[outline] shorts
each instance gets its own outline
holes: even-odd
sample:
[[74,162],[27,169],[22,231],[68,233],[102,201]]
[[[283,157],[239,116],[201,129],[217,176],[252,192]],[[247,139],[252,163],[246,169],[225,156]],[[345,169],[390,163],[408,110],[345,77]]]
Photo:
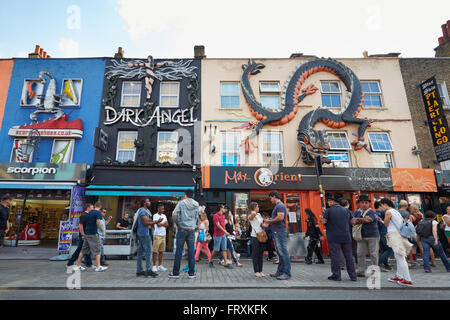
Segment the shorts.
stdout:
[[218,252],[221,251],[226,251],[227,249],[227,238],[225,235],[217,237],[215,235],[214,238],[214,251]]
[[450,230],[446,230],[448,231],[444,231],[444,234],[446,237],[450,237]]
[[81,251],[83,255],[87,255],[91,254],[95,256],[101,254],[101,246],[99,237],[98,233],[94,235],[85,235],[84,237],[83,246]]
[[166,248],[166,236],[162,236],[154,235],[153,242],[152,252],[164,252]]

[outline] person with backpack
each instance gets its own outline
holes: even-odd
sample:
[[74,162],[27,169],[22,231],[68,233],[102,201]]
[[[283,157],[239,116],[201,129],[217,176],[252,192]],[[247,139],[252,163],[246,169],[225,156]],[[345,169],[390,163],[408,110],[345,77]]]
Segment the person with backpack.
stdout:
[[438,223],[435,219],[435,213],[428,209],[425,213],[425,219],[419,222],[416,228],[416,231],[418,236],[417,241],[420,241],[423,247],[424,254],[423,256],[424,264],[424,268],[426,273],[431,273],[430,260],[430,247],[440,256],[441,260],[449,273],[450,271],[450,264],[443,249],[438,237],[437,233],[437,229]]
[[403,237],[400,232],[403,222],[403,216],[395,209],[392,201],[386,198],[380,199],[380,209],[385,212],[384,224],[387,228],[387,232],[386,236],[387,240],[387,245],[392,248],[397,264],[397,269],[396,276],[388,279],[388,281],[400,284],[406,286],[412,286],[413,284],[410,275],[406,259],[411,249],[412,245],[407,238]]

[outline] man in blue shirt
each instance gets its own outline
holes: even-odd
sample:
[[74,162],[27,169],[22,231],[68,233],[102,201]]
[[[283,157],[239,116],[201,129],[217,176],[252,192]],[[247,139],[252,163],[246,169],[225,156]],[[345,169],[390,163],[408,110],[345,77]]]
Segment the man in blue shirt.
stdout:
[[[151,218],[149,209],[151,205],[150,198],[145,199],[141,200],[141,208],[137,211],[137,215],[135,223],[137,223],[137,240],[138,244],[137,255],[137,269],[136,276],[155,277],[159,275],[151,270],[151,266],[152,260],[151,261],[152,251],[152,240],[150,236],[150,232],[149,227],[155,224],[160,223],[163,219],[161,218],[155,222]],[[142,268],[142,260],[145,253],[146,265],[146,272]]]
[[357,202],[359,205],[361,210],[355,213],[351,223],[353,226],[360,224],[362,225],[361,231],[362,239],[357,242],[357,258],[358,256],[357,273],[357,277],[365,277],[366,265],[366,253],[369,251],[372,266],[378,266],[378,255],[379,245],[378,247],[380,236],[376,216],[377,216],[376,212],[370,208],[370,200],[368,196],[363,194],[359,198]]
[[100,229],[101,234],[104,238],[105,232],[101,221],[103,218],[101,212],[102,205],[100,201],[97,201],[94,207],[94,209],[89,212],[87,216],[84,230],[84,234],[82,236],[83,241],[83,246],[75,267],[74,266],[74,270],[85,270],[85,268],[81,266],[81,261],[84,255],[88,255],[92,253],[95,257],[96,262],[96,266],[95,271],[100,272],[104,271],[108,268],[100,265],[100,260],[101,248],[99,234],[97,229]]
[[287,249],[287,241],[288,235],[286,227],[286,221],[287,211],[286,207],[281,200],[281,196],[276,191],[272,191],[269,195],[270,200],[275,206],[272,212],[272,219],[264,218],[265,224],[263,225],[264,229],[270,225],[274,240],[275,244],[275,248],[279,257],[279,262],[277,272],[269,275],[276,278],[279,280],[287,280],[291,278],[291,269],[290,256]]
[[335,281],[341,281],[341,270],[340,266],[341,256],[341,252],[343,253],[345,258],[347,271],[352,281],[356,281],[357,279],[354,262],[352,255],[352,241],[350,231],[350,222],[352,218],[351,211],[341,206],[340,203],[342,196],[339,194],[332,194],[327,200],[329,208],[325,211],[321,221],[326,227],[326,235],[328,242],[330,253],[332,275],[327,279]]

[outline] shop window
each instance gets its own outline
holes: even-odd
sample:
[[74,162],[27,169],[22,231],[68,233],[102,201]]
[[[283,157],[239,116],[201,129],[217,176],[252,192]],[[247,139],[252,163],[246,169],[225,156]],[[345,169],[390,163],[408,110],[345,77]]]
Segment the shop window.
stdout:
[[59,164],[64,163],[71,163],[73,159],[73,156],[75,141],[74,139],[66,140],[61,140],[55,139],[53,143],[52,151],[50,161],[52,163],[57,163]]
[[174,108],[178,107],[179,103],[179,82],[161,82],[160,93],[160,106],[163,107],[167,107]]
[[350,161],[349,150],[351,150],[351,146],[348,140],[347,134],[344,132],[329,132],[328,135],[330,139],[330,152],[328,153],[328,157],[331,161],[334,167],[341,167],[350,168]]
[[221,97],[220,108],[225,109],[236,109],[240,108],[240,99],[239,82],[221,82],[220,84],[221,90],[221,94],[220,92]]
[[280,132],[262,131],[262,161],[264,166],[268,166],[278,164],[283,165],[283,150],[282,133]]
[[178,136],[178,132],[158,132],[157,158],[157,161],[161,163],[168,162],[174,164],[177,154]]
[[44,84],[40,82],[42,81],[39,79],[25,79],[24,81],[24,85],[22,91],[20,106],[36,106],[40,101],[38,97],[44,93]]
[[82,79],[64,79],[62,84],[61,91],[61,101],[60,105],[63,106],[80,106],[81,97],[82,91]]
[[13,143],[13,146],[11,154],[10,162],[27,162],[29,163],[33,162],[33,157],[34,151],[32,152],[28,158],[27,157],[25,153],[25,147],[24,145],[26,141],[26,139],[15,139]]
[[235,225],[237,233],[238,238],[246,238],[248,234],[248,230],[249,222],[247,218],[249,213],[248,210],[249,203],[248,202],[248,197],[249,197],[247,193],[234,193],[234,204],[235,208],[234,209],[236,221],[236,225]]
[[380,108],[382,107],[381,96],[381,90],[380,85],[378,81],[361,81],[361,84],[362,90],[364,94],[364,102],[363,107],[376,107]]
[[137,138],[138,134],[136,131],[118,131],[118,144],[117,149],[116,160],[123,163],[129,161],[135,161],[135,155],[136,151],[135,147],[134,142]]
[[323,107],[341,108],[341,91],[340,86],[338,81],[321,81],[322,108]]
[[448,90],[445,82],[439,82],[441,83],[437,83],[438,91],[442,101],[443,107],[446,109],[450,109],[450,100]]
[[124,107],[139,107],[140,105],[141,91],[141,85],[142,85],[140,81],[125,81],[122,83],[122,87],[121,106]]
[[220,157],[222,166],[237,166],[242,164],[243,160],[241,154],[241,149],[240,132],[230,131],[221,132],[221,155]]

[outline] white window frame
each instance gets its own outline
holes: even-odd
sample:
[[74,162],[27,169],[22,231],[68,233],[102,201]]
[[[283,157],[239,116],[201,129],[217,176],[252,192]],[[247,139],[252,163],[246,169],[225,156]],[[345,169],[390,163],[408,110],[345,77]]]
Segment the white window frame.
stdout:
[[[160,95],[159,99],[160,103],[160,107],[165,108],[178,108],[179,106],[180,88],[180,82],[178,81],[164,81],[160,82]],[[176,96],[177,100],[176,105],[172,106],[162,106],[162,98],[165,97],[175,97],[175,95],[172,95],[162,94],[162,88],[164,84],[170,84],[168,83],[172,84],[176,83],[178,87],[178,91]]]
[[[390,138],[390,136],[388,133],[384,132],[368,132],[368,137],[372,153],[373,152],[390,153],[394,152],[394,147]],[[392,149],[390,150],[374,150],[371,137],[371,134],[383,134],[387,136]]]
[[380,98],[380,106],[364,106],[364,104],[363,103],[363,108],[371,108],[380,109],[384,108],[384,105],[382,97],[382,92],[381,85],[379,80],[362,80],[359,82],[364,83],[377,83],[379,91],[380,92],[369,92],[367,93],[362,90],[362,86],[361,85],[361,89],[365,97],[368,96],[379,96]]
[[[177,157],[178,151],[178,138],[179,140],[178,132],[176,131],[158,131],[157,142],[157,148],[156,161],[159,162],[159,155],[160,151],[163,152],[167,152],[169,151],[161,150],[160,147],[160,135],[164,133],[168,133],[175,134],[177,143],[176,144],[176,150],[174,151],[175,155],[174,161]],[[169,152],[174,152],[172,151],[171,151]],[[175,165],[175,160],[174,163]]]
[[71,80],[74,81],[80,81],[80,91],[78,95],[78,104],[62,104],[61,102],[60,106],[66,107],[67,106],[74,106],[78,107],[81,105],[81,101],[83,85],[83,79],[79,78],[66,78],[62,80],[61,91],[61,95],[65,94],[64,91],[64,85],[65,81]]
[[237,152],[234,150],[230,152],[228,150],[224,150],[224,138],[226,138],[226,135],[231,133],[238,136],[238,141],[241,141],[241,134],[239,131],[227,130],[223,130],[225,131],[220,131],[220,166],[226,166],[222,164],[222,155],[225,153],[235,153],[239,155],[239,160],[238,158],[237,166],[239,166],[245,164],[245,153],[244,155],[243,150],[242,146],[238,145],[238,149]]
[[[281,131],[262,131],[260,141],[261,151],[260,156],[261,154],[261,161],[263,165],[264,166],[275,165],[279,165],[279,160],[278,163],[266,163],[264,160],[264,156],[270,154],[280,155],[280,158],[277,160],[281,159],[281,164],[284,165],[284,150],[283,139],[283,135]],[[280,143],[281,141],[280,147],[280,151],[271,151],[265,152],[264,149],[264,138],[266,135],[270,135],[271,134],[276,134],[280,136]],[[269,141],[271,141],[270,138]]]
[[[226,110],[239,109],[241,108],[240,101],[240,92],[241,94],[240,87],[240,83],[236,81],[221,81],[220,84],[220,98],[225,97],[238,97],[238,104],[236,107],[232,107],[228,108],[222,106],[222,102],[220,100],[220,109]],[[237,95],[233,95],[225,94],[222,93],[222,84],[236,84],[238,89],[238,91]]]
[[136,148],[130,149],[121,149],[119,148],[120,144],[120,137],[121,133],[135,133],[136,135],[135,141],[138,137],[138,131],[133,131],[121,130],[123,131],[118,131],[117,139],[116,154],[115,160],[119,162],[118,157],[119,151],[134,151],[134,154],[133,159],[126,160],[128,161],[130,160],[135,161],[136,157]]
[[51,159],[53,154],[56,141],[70,141],[73,145],[72,149],[71,147],[71,152],[70,157],[68,162],[62,162],[65,163],[72,163],[73,159],[73,157],[75,146],[75,139],[54,139],[53,141],[52,148],[50,156],[50,158],[49,162],[51,162]]
[[34,104],[27,104],[23,103],[23,98],[25,94],[26,96],[26,91],[27,83],[33,81],[40,85],[40,91],[36,90],[36,96],[44,94],[45,85],[42,84],[40,79],[24,79],[24,83],[23,85],[21,97],[20,102],[20,106],[27,107],[36,106],[38,102],[37,102]]
[[[266,93],[261,93],[260,95],[261,105],[264,108],[268,110],[277,110],[281,109],[281,100],[279,95],[268,94]],[[278,102],[278,104],[277,108],[273,108],[265,107],[262,102],[262,98],[264,97],[270,97],[277,98]]]
[[331,143],[330,146],[330,150],[335,151],[340,151],[344,150],[347,151],[352,149],[351,144],[348,138],[347,132],[343,131],[330,131],[329,130],[328,135],[330,137],[330,141],[333,134],[335,134],[344,135],[348,145],[348,147],[344,148],[331,148]]
[[[281,91],[280,82],[278,81],[260,81],[259,84],[260,92],[263,93],[280,93]],[[277,87],[274,89],[267,88],[263,88],[264,85],[273,85]]]
[[[334,80],[321,80],[320,82],[321,100],[322,103],[322,96],[337,96],[339,97],[340,105],[339,107],[321,106],[324,108],[335,108],[339,109],[342,108],[342,99],[341,94],[342,96],[342,91],[340,83],[340,81]],[[323,83],[337,83],[339,91],[340,92],[324,92],[323,89]]]
[[17,139],[17,138],[13,140],[13,143],[11,151],[10,160],[11,163],[33,163],[34,149],[30,156],[28,162],[20,162],[16,161],[15,152],[14,146],[16,141],[23,140],[24,140],[25,142],[26,138],[21,139]]
[[[439,86],[438,91],[438,92],[441,98],[443,104],[443,108],[446,109],[450,109],[450,102],[449,93],[445,81],[441,82],[437,82],[438,88]],[[439,90],[439,87],[441,89]]]
[[[348,162],[345,162],[333,160],[330,159],[331,162],[334,167],[345,168],[350,168],[351,166],[351,160],[350,153],[351,152],[340,149],[334,149],[336,150],[331,150],[328,152],[328,156],[331,152],[331,154],[343,154],[347,155],[348,159]],[[339,164],[342,163],[348,163],[348,166],[343,166]]]
[[[384,155],[388,155],[390,158],[392,166],[390,167],[382,166],[384,167],[377,167],[374,165],[374,167],[379,168],[395,168],[395,166],[394,157],[392,152],[371,152],[371,156],[372,154],[376,154],[378,156]],[[372,158],[372,164],[374,164],[373,160]]]
[[[122,82],[121,95],[121,101],[120,106],[123,108],[138,108],[140,107],[142,91],[142,82],[140,81],[124,81]],[[139,83],[141,87],[141,89],[138,95],[139,98],[138,103],[137,105],[125,105],[123,104],[123,100],[124,96],[135,96],[138,94],[124,94],[124,85],[127,83]]]

